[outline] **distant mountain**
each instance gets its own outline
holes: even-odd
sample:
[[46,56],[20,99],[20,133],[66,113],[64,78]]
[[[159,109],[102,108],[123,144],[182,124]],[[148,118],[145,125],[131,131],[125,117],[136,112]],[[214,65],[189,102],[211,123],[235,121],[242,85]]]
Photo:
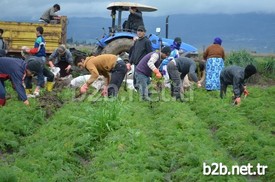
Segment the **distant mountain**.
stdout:
[[[275,53],[275,14],[258,14],[242,14],[228,15],[224,14],[208,15],[204,14],[194,15],[188,15],[184,14],[176,15],[170,15],[169,20],[168,37],[173,39],[174,37],[178,36],[182,38],[184,42],[188,43],[196,47],[201,51],[207,46],[212,43],[212,40],[217,36],[221,37],[223,41],[223,46],[226,51],[245,49],[250,51],[254,51],[262,53]],[[111,25],[111,19],[103,18],[78,18],[72,17],[69,18],[68,31],[68,38],[72,38],[79,41],[88,40],[99,38],[103,35],[103,26],[105,29],[106,33],[108,33],[108,29]],[[144,20],[148,35],[151,33],[155,33],[155,28],[158,27],[162,28],[161,36],[165,37],[165,21],[166,17],[163,16],[159,17],[148,17],[144,16]]]

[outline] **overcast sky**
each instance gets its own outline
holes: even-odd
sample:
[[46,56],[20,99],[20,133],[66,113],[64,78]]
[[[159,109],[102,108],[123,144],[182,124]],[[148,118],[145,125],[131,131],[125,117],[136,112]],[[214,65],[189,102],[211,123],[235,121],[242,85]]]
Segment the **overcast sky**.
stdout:
[[[206,13],[223,13],[227,14],[246,13],[256,12],[259,13],[275,13],[275,0],[169,0],[133,0],[127,2],[134,2],[152,6],[159,8],[157,12],[149,13],[144,13],[145,16],[165,16],[175,14],[180,14],[185,13],[189,14]],[[61,5],[61,11],[57,13],[61,15],[66,15],[69,17],[109,17],[110,13],[106,8],[110,2],[116,2],[121,0],[114,1],[100,0],[54,0],[56,1],[48,0],[1,0],[1,7],[0,20],[5,20],[6,18],[27,17],[31,18],[33,20],[38,19],[45,10],[57,3]]]

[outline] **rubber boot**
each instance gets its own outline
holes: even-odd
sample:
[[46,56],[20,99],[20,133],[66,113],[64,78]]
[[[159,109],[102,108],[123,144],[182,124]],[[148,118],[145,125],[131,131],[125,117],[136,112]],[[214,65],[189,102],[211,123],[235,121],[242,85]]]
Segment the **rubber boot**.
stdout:
[[26,94],[29,95],[27,94],[32,94],[32,89],[25,89]]
[[46,85],[46,90],[50,92],[53,90],[54,82],[47,82]]
[[6,102],[6,99],[0,99],[0,106],[4,106]]

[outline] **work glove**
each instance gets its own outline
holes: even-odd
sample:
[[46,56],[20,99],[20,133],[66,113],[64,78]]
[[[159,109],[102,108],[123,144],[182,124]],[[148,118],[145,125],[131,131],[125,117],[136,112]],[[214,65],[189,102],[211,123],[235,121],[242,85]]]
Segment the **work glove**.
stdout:
[[249,94],[248,90],[246,88],[244,91],[244,95],[246,98]]
[[239,106],[241,102],[241,98],[239,97],[238,97],[234,100],[234,104],[238,106]]
[[155,72],[156,78],[160,79],[162,76],[162,75],[159,70],[159,68],[158,70],[157,68],[153,70],[154,74]]
[[83,94],[87,92],[88,90],[88,86],[86,82],[85,84],[81,86],[80,91],[81,94]]
[[106,86],[104,86],[102,91],[101,94],[101,95],[105,97],[106,96],[108,96],[108,87]]

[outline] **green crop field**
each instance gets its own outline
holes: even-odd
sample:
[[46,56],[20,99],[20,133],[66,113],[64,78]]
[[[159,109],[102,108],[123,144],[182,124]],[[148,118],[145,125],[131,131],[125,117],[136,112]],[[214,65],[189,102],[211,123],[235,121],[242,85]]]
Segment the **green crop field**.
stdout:
[[[6,182],[19,181],[25,182],[40,181],[84,181],[195,181],[259,181],[266,182],[275,180],[275,94],[274,75],[270,74],[263,77],[253,77],[247,87],[251,95],[242,100],[241,106],[233,106],[231,100],[231,94],[232,87],[228,87],[228,93],[225,99],[219,99],[219,92],[208,92],[203,89],[193,88],[185,94],[187,102],[181,103],[170,98],[168,89],[162,91],[160,101],[148,102],[140,101],[137,93],[121,89],[118,99],[94,99],[90,96],[78,100],[74,99],[74,91],[67,88],[57,93],[44,94],[50,98],[46,103],[41,104],[42,99],[30,99],[30,107],[25,107],[17,98],[16,92],[7,83],[8,91],[12,98],[8,100],[5,107],[0,108],[0,181]],[[233,172],[232,167],[236,166],[240,169]],[[266,65],[270,60],[259,61]],[[154,93],[152,98],[158,98],[158,93]],[[261,69],[270,69],[263,65]]]

